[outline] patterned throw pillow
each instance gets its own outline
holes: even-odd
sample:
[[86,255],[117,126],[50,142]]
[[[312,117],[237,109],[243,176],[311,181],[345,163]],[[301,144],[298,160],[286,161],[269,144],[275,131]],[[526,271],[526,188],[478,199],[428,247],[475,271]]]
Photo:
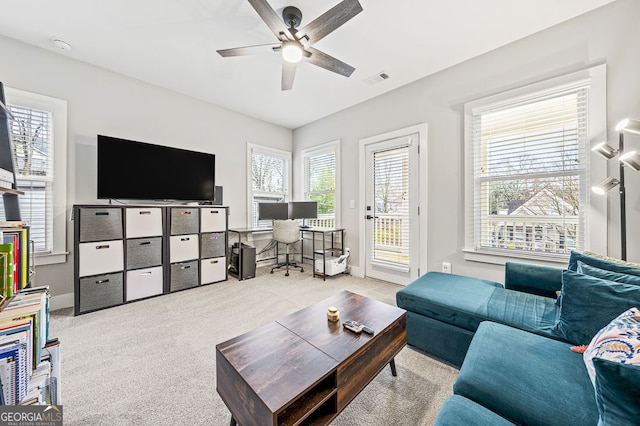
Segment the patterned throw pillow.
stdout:
[[591,380],[595,384],[595,370],[593,362],[593,358],[600,358],[620,363],[640,365],[640,310],[634,307],[625,312],[620,315],[596,334],[591,341],[583,355],[584,361]]

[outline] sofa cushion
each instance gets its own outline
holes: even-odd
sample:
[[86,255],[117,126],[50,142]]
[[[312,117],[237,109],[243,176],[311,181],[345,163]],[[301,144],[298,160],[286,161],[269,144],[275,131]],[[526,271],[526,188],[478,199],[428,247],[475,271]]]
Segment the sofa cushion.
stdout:
[[621,313],[635,306],[640,306],[640,287],[628,284],[612,282],[567,270],[563,272],[563,285],[559,319],[554,329],[555,334],[577,345],[588,344],[594,336],[598,332]]
[[636,285],[640,286],[640,276],[633,275],[611,271],[606,270],[591,266],[580,260],[577,263],[577,270],[576,272],[592,276],[598,278],[604,279],[615,282],[619,282]]
[[453,395],[445,400],[435,420],[434,426],[451,426],[470,425],[481,426],[485,425],[490,426],[499,426],[514,425],[512,423],[482,406],[466,398],[459,395]]
[[588,252],[583,253],[571,251],[567,269],[573,271],[577,271],[578,261],[581,261],[591,266],[610,271],[633,275],[640,276],[640,265]]
[[454,393],[472,400],[517,424],[538,425],[549,425],[551,421],[558,425],[596,425],[598,417],[594,391],[581,355],[571,351],[569,344],[492,322],[482,322],[472,341],[454,386]]
[[498,283],[452,274],[429,272],[395,294],[398,307],[474,332],[482,321],[490,320],[510,325],[530,331],[554,337],[552,330],[557,321],[559,311],[554,299],[513,290],[506,290]]
[[640,366],[615,362],[595,357],[594,362],[596,373],[596,397],[599,414],[599,426],[612,425],[638,425],[640,421]]
[[595,335],[583,355],[584,361],[591,379],[595,384],[595,370],[593,362],[594,357],[600,358],[622,363],[640,365],[640,311],[636,307],[622,313]]

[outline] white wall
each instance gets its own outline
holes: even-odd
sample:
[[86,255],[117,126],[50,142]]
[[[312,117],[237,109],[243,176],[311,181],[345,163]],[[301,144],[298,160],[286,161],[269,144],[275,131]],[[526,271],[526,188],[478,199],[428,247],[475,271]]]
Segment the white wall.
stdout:
[[41,49],[0,36],[0,80],[7,86],[66,100],[68,104],[68,177],[67,204],[67,249],[70,253],[65,264],[36,267],[36,285],[50,285],[53,296],[63,296],[67,303],[72,302],[73,284],[73,223],[68,221],[72,204],[98,203],[96,196],[96,134],[102,134],[216,154],[216,185],[224,186],[224,204],[231,208],[230,226],[246,226],[246,143],[250,142],[289,151],[292,147],[292,132],[288,129],[248,117],[238,113],[148,84]]
[[[614,132],[615,125],[621,118],[632,117],[640,121],[640,27],[636,24],[640,13],[640,2],[636,0],[619,0],[612,4],[388,93],[328,117],[294,130],[294,167],[299,167],[300,150],[331,140],[342,139],[342,224],[347,230],[347,244],[351,247],[358,247],[358,222],[363,217],[363,206],[349,210],[348,200],[357,200],[359,172],[350,159],[357,158],[359,139],[427,121],[429,127],[428,204],[428,230],[420,236],[428,239],[428,270],[439,270],[443,261],[452,262],[454,273],[503,281],[503,266],[464,261],[463,253],[465,233],[464,211],[463,124],[463,107],[465,102],[602,63],[607,63],[607,114],[609,138],[613,146],[617,146],[617,136]],[[627,170],[627,201],[628,259],[640,262],[640,174]],[[614,191],[610,191],[608,251],[610,255],[620,256],[618,199]],[[640,136],[629,135],[625,140],[627,148],[640,148]],[[351,264],[361,269],[364,264],[363,255],[352,250]],[[613,161],[609,173],[618,176]],[[391,63],[386,69],[394,76]]]

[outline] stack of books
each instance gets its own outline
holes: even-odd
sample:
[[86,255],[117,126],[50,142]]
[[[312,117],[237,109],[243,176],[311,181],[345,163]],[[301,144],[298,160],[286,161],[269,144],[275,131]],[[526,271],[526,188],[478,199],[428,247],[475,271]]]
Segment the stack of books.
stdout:
[[20,290],[27,287],[30,281],[31,276],[31,265],[29,265],[30,253],[29,236],[29,227],[26,222],[16,221],[9,221],[7,222],[0,222],[0,306],[1,309],[3,300],[12,296]]
[[32,287],[29,261],[32,257],[30,252],[29,235],[29,226],[25,221],[0,222],[0,404],[11,405],[49,404],[54,405],[60,404],[60,345],[57,339],[49,340],[49,307],[50,293],[48,287]]
[[0,398],[4,405],[59,404],[60,398],[59,382],[60,378],[60,346],[58,340],[49,340],[49,303],[50,295],[48,287],[26,288],[10,298],[0,313]]

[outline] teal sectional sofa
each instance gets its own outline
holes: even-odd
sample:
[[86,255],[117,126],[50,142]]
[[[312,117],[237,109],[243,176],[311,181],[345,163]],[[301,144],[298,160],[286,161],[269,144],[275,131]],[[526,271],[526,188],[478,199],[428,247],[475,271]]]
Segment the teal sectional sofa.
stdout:
[[[436,425],[499,425],[503,424],[556,425],[619,425],[640,424],[640,365],[631,365],[633,356],[640,358],[640,323],[630,335],[631,358],[622,360],[625,370],[607,384],[600,374],[594,382],[590,379],[583,354],[572,351],[571,346],[589,344],[597,333],[626,310],[640,306],[640,270],[637,266],[587,254],[572,252],[566,269],[519,263],[506,263],[504,284],[462,276],[430,272],[399,291],[396,297],[397,306],[407,310],[407,343],[459,367],[460,372],[453,389],[453,394],[443,405],[436,421]],[[596,392],[597,385],[608,389],[613,384],[615,397],[608,391]],[[621,385],[625,389],[623,397],[619,396]]]

